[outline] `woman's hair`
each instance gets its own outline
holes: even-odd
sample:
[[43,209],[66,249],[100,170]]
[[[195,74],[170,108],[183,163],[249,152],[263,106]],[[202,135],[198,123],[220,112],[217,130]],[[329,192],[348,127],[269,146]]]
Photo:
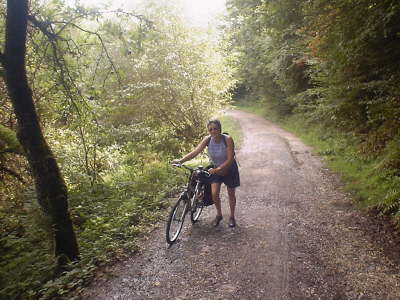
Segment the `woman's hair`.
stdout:
[[218,119],[212,119],[214,120],[209,120],[207,124],[207,128],[210,124],[215,124],[221,132],[222,128],[221,123]]

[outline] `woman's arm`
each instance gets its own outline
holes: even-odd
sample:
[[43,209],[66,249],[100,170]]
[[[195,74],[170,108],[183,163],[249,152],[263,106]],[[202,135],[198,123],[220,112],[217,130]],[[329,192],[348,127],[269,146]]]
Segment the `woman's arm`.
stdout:
[[208,143],[208,141],[210,137],[208,136],[207,136],[203,138],[203,139],[197,146],[193,151],[185,155],[184,157],[177,161],[177,162],[182,163],[189,160],[193,159],[195,157],[204,150]]

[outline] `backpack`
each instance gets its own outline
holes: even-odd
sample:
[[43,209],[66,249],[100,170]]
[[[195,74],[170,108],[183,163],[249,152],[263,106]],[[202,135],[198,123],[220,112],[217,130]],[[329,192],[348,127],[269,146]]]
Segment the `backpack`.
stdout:
[[203,200],[203,206],[209,206],[214,204],[213,199],[212,201],[211,184],[208,182],[205,183],[205,184]]

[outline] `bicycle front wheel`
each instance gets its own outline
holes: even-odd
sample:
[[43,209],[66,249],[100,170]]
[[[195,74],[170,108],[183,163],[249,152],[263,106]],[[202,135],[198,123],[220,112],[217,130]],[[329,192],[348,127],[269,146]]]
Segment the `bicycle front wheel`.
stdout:
[[178,200],[176,204],[173,207],[169,215],[166,228],[166,239],[168,244],[172,244],[175,242],[179,235],[183,226],[184,221],[186,214],[188,205],[186,196],[185,195],[181,195]]
[[191,219],[192,223],[195,223],[199,218],[202,212],[204,205],[203,206],[204,188],[204,184],[200,183],[197,184],[199,185],[197,185],[191,202],[192,206],[191,213]]

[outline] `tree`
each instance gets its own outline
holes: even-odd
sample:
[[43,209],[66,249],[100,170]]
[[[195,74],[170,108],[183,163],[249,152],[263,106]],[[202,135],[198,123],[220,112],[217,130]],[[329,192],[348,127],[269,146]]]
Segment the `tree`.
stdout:
[[227,2],[229,15],[227,31],[227,36],[232,47],[231,51],[237,54],[236,75],[242,84],[256,96],[267,101],[280,115],[289,115],[296,106],[292,98],[305,91],[309,86],[309,79],[307,75],[307,68],[303,49],[303,38],[300,33],[303,25],[302,9],[298,9],[302,4],[302,0],[263,1],[255,0],[251,1],[231,0]]
[[55,238],[55,255],[60,257],[59,264],[64,265],[68,260],[79,260],[79,250],[68,209],[68,193],[55,158],[42,133],[32,96],[32,92],[28,82],[25,64],[26,42],[28,15],[28,0],[7,0],[7,6],[5,48],[4,54],[1,54],[1,61],[5,71],[5,80],[9,96],[11,100],[18,123],[18,139],[23,147],[33,175],[39,203],[50,216]]

